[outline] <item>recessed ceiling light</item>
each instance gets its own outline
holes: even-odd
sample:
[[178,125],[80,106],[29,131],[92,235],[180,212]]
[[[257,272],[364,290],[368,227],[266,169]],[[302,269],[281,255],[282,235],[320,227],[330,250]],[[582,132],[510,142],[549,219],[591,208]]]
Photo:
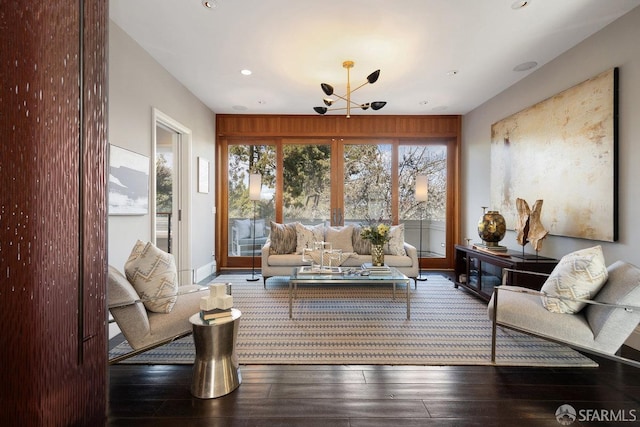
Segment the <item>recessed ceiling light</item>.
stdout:
[[216,8],[217,6],[217,1],[215,0],[202,0],[202,4],[205,8],[210,9]]
[[457,70],[451,70],[447,72],[447,75],[450,76],[454,76],[458,74],[460,72]]
[[511,8],[515,10],[518,10],[523,8],[530,4],[530,0],[518,0],[511,4]]
[[243,69],[242,71],[241,69],[241,74],[246,75],[244,76],[248,76],[252,74],[252,71],[247,69]]
[[525,62],[518,65],[513,68],[513,71],[521,72],[522,71],[526,71],[535,68],[538,64],[537,62],[533,61],[528,61],[530,62]]
[[419,104],[419,105],[423,106],[428,104],[428,101],[426,100],[422,100],[424,101],[420,101]]

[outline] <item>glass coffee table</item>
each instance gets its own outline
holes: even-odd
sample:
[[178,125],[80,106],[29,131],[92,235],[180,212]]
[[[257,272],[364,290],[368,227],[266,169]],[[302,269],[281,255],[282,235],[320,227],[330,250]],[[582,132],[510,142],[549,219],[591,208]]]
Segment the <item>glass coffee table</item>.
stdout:
[[299,266],[293,269],[289,282],[289,317],[292,318],[292,301],[297,298],[297,289],[298,285],[332,285],[336,284],[359,285],[371,284],[375,285],[380,284],[389,284],[393,286],[393,299],[395,300],[396,284],[406,284],[406,309],[407,319],[410,319],[410,279],[394,267],[390,267],[391,271],[387,274],[370,274],[366,275],[362,274],[362,270],[355,268],[350,268],[336,269],[332,272],[312,273],[301,272]]

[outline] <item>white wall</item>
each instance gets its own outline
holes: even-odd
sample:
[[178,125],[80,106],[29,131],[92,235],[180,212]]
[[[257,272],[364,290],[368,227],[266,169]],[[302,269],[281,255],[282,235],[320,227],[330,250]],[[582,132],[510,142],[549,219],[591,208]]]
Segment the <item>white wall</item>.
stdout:
[[[462,237],[478,237],[476,229],[482,206],[488,206],[490,199],[490,179],[488,170],[491,164],[490,153],[491,125],[497,121],[547,98],[612,67],[619,67],[619,241],[612,243],[554,236],[549,236],[543,243],[541,254],[557,258],[571,251],[601,243],[608,263],[621,259],[640,266],[640,224],[637,219],[640,212],[640,200],[637,184],[640,180],[640,168],[636,165],[640,157],[640,119],[640,49],[638,45],[640,38],[640,7],[628,14],[484,104],[466,115],[463,121],[463,133],[462,202],[463,218]],[[514,232],[510,232],[501,244],[520,250]],[[542,221],[544,225],[544,207]]]
[[[118,26],[111,21],[109,31],[109,142],[145,155],[150,156],[152,148],[152,109],[156,108],[192,131],[191,178],[192,182],[191,237],[191,269],[210,271],[215,235],[213,208],[215,191],[214,171],[215,165],[215,114],[175,79]],[[136,240],[149,241],[151,233],[150,215],[138,216],[110,216],[108,224],[109,263],[121,270]],[[210,188],[208,194],[197,193],[197,157],[202,157],[210,161]]]
[[[541,255],[559,258],[569,252],[598,244],[602,244],[607,264],[623,259],[640,267],[640,167],[637,163],[640,159],[640,48],[640,6],[508,89],[466,115],[463,120],[462,175],[462,222],[461,237],[478,238],[476,229],[482,206],[489,206],[490,196],[490,179],[488,169],[491,163],[490,154],[491,124],[613,67],[619,68],[619,241],[611,243],[555,236],[548,236],[543,243]],[[509,232],[501,244],[514,249],[520,249],[513,232]],[[544,207],[541,220],[544,225]],[[530,244],[524,248],[531,251]]]

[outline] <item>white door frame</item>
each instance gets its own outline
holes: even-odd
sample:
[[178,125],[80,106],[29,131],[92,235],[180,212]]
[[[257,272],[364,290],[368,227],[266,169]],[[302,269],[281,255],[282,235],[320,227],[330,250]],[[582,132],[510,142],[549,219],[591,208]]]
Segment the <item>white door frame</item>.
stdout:
[[177,252],[178,256],[175,260],[177,265],[180,285],[193,283],[194,279],[191,263],[190,243],[191,237],[191,197],[192,181],[191,177],[192,165],[191,159],[192,147],[192,131],[156,108],[152,108],[152,145],[151,149],[152,163],[151,184],[151,201],[150,205],[151,219],[151,233],[152,241],[156,242],[156,209],[155,205],[156,189],[156,171],[155,167],[156,151],[156,126],[161,125],[177,133],[180,139],[179,150],[180,165],[178,165],[180,186],[179,191],[179,200],[176,200],[180,212],[178,222],[178,233]]

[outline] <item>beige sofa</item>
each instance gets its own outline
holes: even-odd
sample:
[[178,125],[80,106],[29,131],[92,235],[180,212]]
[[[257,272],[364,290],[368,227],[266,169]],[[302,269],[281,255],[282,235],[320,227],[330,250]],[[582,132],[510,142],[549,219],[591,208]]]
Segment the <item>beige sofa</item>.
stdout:
[[[344,227],[323,227],[319,225],[315,226],[318,233],[322,229],[322,240],[332,243],[332,247],[342,249],[344,253],[352,254],[342,262],[341,267],[360,267],[363,263],[371,262],[371,255],[368,251],[368,243],[362,241],[360,237],[360,226],[351,224]],[[286,251],[288,253],[277,253],[273,250],[272,241],[275,236],[273,223],[270,237],[262,248],[261,253],[263,283],[265,287],[268,278],[275,276],[290,276],[294,267],[309,265],[308,261],[303,263],[300,245],[296,245],[296,250]],[[419,272],[417,248],[404,241],[404,227],[400,225],[394,234],[394,238],[399,239],[392,247],[395,251],[385,249],[385,264],[396,268],[408,277],[414,279],[414,286],[417,286],[417,277]],[[348,238],[351,239],[351,247],[346,240],[346,235],[348,231],[344,228],[352,228]],[[300,235],[301,225],[297,225],[297,231],[298,243],[300,243]],[[303,226],[308,230],[311,226]],[[315,235],[317,239],[321,235]]]

